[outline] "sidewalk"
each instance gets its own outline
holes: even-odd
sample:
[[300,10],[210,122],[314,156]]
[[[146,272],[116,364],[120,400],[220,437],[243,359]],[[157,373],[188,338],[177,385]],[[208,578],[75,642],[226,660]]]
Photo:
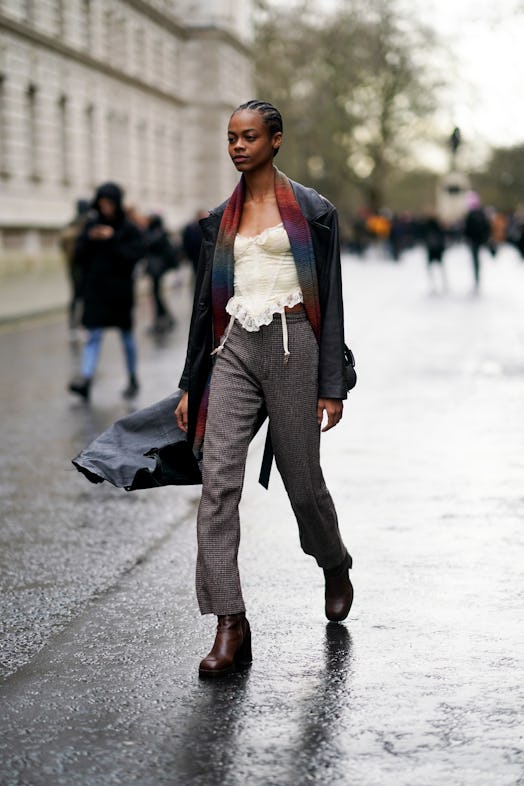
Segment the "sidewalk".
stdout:
[[[0,325],[5,325],[25,319],[43,316],[55,313],[64,312],[67,307],[70,296],[69,283],[66,276],[66,272],[61,266],[54,269],[26,272],[0,277]],[[187,281],[192,276],[188,265],[183,264],[178,270],[167,273],[164,279],[164,286],[169,287],[177,282],[182,283]],[[140,297],[150,289],[150,282],[148,277],[139,272],[136,283],[136,294]]]
[[69,296],[69,288],[65,271],[59,267],[55,269],[36,272],[26,272],[18,274],[7,275],[0,278],[0,325],[26,318],[43,315],[66,309]]

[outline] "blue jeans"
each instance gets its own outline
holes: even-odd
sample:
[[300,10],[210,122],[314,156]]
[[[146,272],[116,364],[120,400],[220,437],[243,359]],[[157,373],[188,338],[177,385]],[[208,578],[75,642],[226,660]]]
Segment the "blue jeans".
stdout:
[[[84,348],[81,367],[81,372],[83,377],[90,379],[94,376],[98,362],[100,353],[103,334],[103,328],[94,328],[88,330],[88,337]],[[125,355],[127,371],[130,377],[136,376],[137,356],[136,344],[133,332],[121,330],[121,337]]]

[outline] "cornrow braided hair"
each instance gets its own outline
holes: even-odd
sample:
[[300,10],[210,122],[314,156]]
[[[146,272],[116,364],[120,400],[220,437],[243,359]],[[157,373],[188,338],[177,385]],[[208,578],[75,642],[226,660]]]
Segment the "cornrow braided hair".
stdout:
[[[256,99],[252,99],[238,106],[233,113],[233,115],[240,111],[245,110],[255,111],[259,113],[265,125],[267,126],[270,137],[278,132],[283,133],[283,122],[281,114],[278,109],[268,102]],[[274,155],[278,153],[278,149],[274,149]]]

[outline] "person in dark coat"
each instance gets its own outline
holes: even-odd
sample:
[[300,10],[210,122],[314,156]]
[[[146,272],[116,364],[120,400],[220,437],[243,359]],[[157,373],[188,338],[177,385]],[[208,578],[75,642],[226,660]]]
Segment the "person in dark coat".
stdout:
[[427,217],[422,226],[423,240],[427,256],[428,272],[430,279],[432,292],[436,292],[436,285],[434,277],[437,269],[440,271],[442,292],[447,289],[447,284],[445,274],[443,259],[445,248],[445,231],[443,226],[435,214],[430,213]]
[[169,238],[160,215],[152,214],[149,218],[143,237],[145,246],[145,255],[146,263],[145,272],[150,278],[155,312],[152,332],[159,336],[174,327],[175,321],[164,300],[161,289],[163,277],[168,270],[177,268],[178,262],[176,250]]
[[491,231],[491,227],[477,194],[471,192],[469,204],[470,209],[466,216],[464,226],[464,235],[470,248],[472,258],[474,278],[474,291],[478,293],[480,286],[480,250],[482,246],[487,246],[490,238]]
[[336,510],[324,480],[319,459],[320,434],[340,424],[347,391],[344,354],[344,326],[338,221],[335,207],[314,190],[294,182],[273,166],[273,160],[282,142],[282,117],[277,109],[264,101],[252,100],[234,110],[228,125],[229,154],[241,178],[231,197],[200,222],[203,237],[185,367],[178,386],[185,391],[175,411],[177,422],[196,452],[202,447],[202,492],[197,521],[198,550],[196,580],[200,613],[218,615],[215,643],[198,668],[200,677],[216,679],[251,664],[251,636],[241,589],[237,560],[240,531],[239,508],[248,445],[261,421],[269,414],[271,445],[298,524],[301,545],[305,553],[312,555],[324,573],[326,618],[335,623],[344,620],[350,612],[354,591],[348,574],[353,562],[339,531]]
[[132,327],[132,313],[134,302],[134,283],[133,272],[137,261],[143,257],[144,247],[140,231],[126,216],[123,207],[123,191],[118,185],[109,182],[100,186],[97,190],[93,204],[94,216],[87,221],[77,240],[75,251],[75,259],[82,271],[81,293],[83,304],[82,322],[88,333],[81,364],[81,378],[70,382],[69,390],[87,400],[99,358],[104,328],[116,327],[120,330],[128,375],[128,384],[123,393],[124,397],[131,398],[137,393],[139,387],[136,374],[137,353]]
[[64,254],[68,279],[70,284],[70,298],[68,310],[68,319],[70,331],[73,338],[81,320],[81,298],[80,294],[82,271],[76,259],[75,249],[77,239],[87,220],[90,207],[90,201],[83,199],[78,199],[76,203],[76,215],[60,233],[60,245]]
[[513,245],[519,252],[524,261],[524,205],[519,205],[509,219],[507,230],[507,242]]
[[182,232],[182,246],[185,254],[190,261],[194,272],[196,275],[202,241],[202,234],[199,221],[206,217],[207,213],[203,211],[198,211],[193,221],[189,222],[184,228]]

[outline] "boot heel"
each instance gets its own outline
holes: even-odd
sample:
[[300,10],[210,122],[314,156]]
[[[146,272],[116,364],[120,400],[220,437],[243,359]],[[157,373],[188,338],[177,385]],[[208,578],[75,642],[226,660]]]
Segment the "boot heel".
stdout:
[[246,668],[252,664],[251,633],[249,623],[246,619],[246,627],[247,629],[241,646],[235,655],[234,660],[235,667],[238,669]]

